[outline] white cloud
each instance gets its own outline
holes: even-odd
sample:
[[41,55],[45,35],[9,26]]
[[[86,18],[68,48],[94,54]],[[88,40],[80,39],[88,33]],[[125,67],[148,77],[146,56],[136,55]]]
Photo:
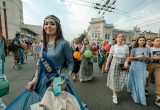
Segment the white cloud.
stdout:
[[[65,6],[66,6],[68,11],[67,15],[68,21],[68,26],[65,26],[65,30],[68,30],[63,32],[66,33],[71,36],[69,39],[70,40],[74,38],[74,37],[78,37],[80,35],[77,35],[83,33],[84,30],[88,30],[87,29],[89,25],[90,20],[91,22],[91,18],[95,17],[95,16],[97,12],[98,11],[94,11],[96,10],[90,7],[78,5],[76,4],[81,4],[91,6],[93,6],[88,4],[89,3],[82,2],[78,0],[68,0],[64,2]],[[71,2],[73,3],[70,3]]]
[[[50,2],[44,2],[46,4],[42,6],[43,2],[44,1],[41,1],[41,5],[37,3],[35,6],[35,1],[29,0],[21,0],[26,4],[36,13],[42,17],[42,18],[46,16],[45,14],[52,13],[56,14],[60,18],[62,22],[62,26],[65,38],[68,40],[72,40],[74,36],[75,37],[78,37],[83,31],[87,29],[91,20],[91,18],[94,18],[99,17],[98,12],[99,11],[95,9],[87,6],[94,6],[94,4],[90,4],[93,3],[98,3],[102,0],[83,0],[85,1],[79,0],[50,0]],[[114,11],[118,13],[124,14],[124,16],[121,16],[117,14],[106,12],[105,17],[106,22],[108,22],[108,20],[115,25],[119,25],[116,28],[129,30],[134,28],[133,27],[137,25],[140,27],[145,25],[150,24],[153,22],[159,21],[158,17],[160,17],[159,8],[160,10],[160,2],[153,2],[146,6],[142,6],[135,10],[130,13],[132,14],[122,13],[124,12]],[[29,13],[26,11],[30,9],[24,9],[24,18],[26,23],[42,25],[41,21],[43,20],[39,20],[33,13],[34,12]],[[116,4],[116,8],[124,10],[130,9],[131,4],[133,8],[136,5],[132,3],[132,0],[129,1],[131,2],[124,3],[124,1],[122,0],[117,0]],[[149,26],[140,28],[143,29],[150,30],[154,32],[158,32],[158,31],[154,29],[157,28],[157,24]],[[131,18],[126,16],[137,17],[138,19]],[[154,21],[147,22],[143,22],[150,20],[155,20]],[[53,6],[48,3],[52,3],[54,7],[51,7]],[[80,6],[82,5],[88,5],[86,6]],[[64,14],[64,9],[66,9]],[[88,2],[92,2],[90,3],[86,3]],[[88,1],[87,2],[83,2],[86,1]],[[53,11],[48,11],[51,10]]]
[[[152,30],[149,26],[145,27],[145,25],[152,24],[152,23],[158,21],[156,22],[160,21],[160,14],[158,9],[160,9],[159,5],[160,7],[160,4],[158,3],[154,3],[147,6],[148,7],[144,7],[140,10],[137,10],[128,15],[128,14],[125,15],[124,17],[120,17],[117,21],[114,22],[115,26],[117,23],[118,27],[118,28],[125,29],[133,29],[133,27],[137,25],[139,28],[140,26],[143,31],[145,29],[150,30],[154,32],[159,32],[157,31],[158,30],[153,28],[157,28],[158,27],[154,27],[152,26]],[[135,18],[132,18],[126,17],[125,16],[129,16],[133,17]],[[138,19],[133,19],[136,18]]]
[[38,25],[42,25],[42,20],[43,22],[42,16],[43,15],[39,13],[42,8],[40,6],[36,6],[34,1],[24,0],[22,0],[23,6],[23,11],[24,19],[24,23],[29,24]]

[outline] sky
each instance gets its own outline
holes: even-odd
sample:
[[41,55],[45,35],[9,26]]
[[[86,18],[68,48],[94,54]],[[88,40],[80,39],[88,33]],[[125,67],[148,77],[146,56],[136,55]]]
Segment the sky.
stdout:
[[[43,22],[43,20],[46,16],[51,14],[56,16],[60,19],[62,27],[63,34],[66,40],[70,41],[74,39],[72,38],[78,37],[86,30],[89,28],[87,27],[91,25],[89,23],[91,20],[91,18],[95,18],[99,17],[104,16],[106,24],[107,23],[112,23],[115,27],[117,29],[129,30],[133,30],[133,27],[139,27],[143,31],[149,31],[153,32],[158,33],[160,29],[160,11],[159,13],[160,7],[160,0],[116,0],[115,7],[115,9],[110,12],[106,11],[104,15],[102,15],[103,11],[99,14],[98,15],[99,10],[94,8],[95,4],[95,3],[99,3],[102,5],[108,0],[22,0],[23,5],[23,9],[24,21],[25,24],[40,25],[42,26]],[[108,3],[110,3],[114,0],[110,0],[110,2]]]

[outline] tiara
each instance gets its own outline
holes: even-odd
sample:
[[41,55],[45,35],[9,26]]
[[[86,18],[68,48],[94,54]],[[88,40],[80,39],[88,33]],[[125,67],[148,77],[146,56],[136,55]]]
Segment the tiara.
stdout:
[[47,18],[48,20],[49,18],[54,20],[58,22],[59,24],[60,22],[60,21],[57,17],[53,15],[51,15],[47,16],[44,20],[45,22]]

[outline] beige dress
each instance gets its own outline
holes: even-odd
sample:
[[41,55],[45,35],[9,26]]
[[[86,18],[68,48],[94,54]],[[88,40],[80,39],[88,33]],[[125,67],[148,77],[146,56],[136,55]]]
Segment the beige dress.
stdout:
[[50,86],[45,93],[39,105],[42,107],[45,107],[45,110],[80,110],[80,107],[75,97],[71,94],[65,91],[64,90],[60,96],[54,96],[53,91],[52,93],[52,89]]

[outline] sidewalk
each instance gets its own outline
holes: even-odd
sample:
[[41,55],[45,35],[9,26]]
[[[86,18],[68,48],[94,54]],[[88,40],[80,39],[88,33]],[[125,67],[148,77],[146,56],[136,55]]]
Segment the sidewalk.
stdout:
[[35,61],[33,57],[34,56],[28,56],[28,59],[27,64],[20,65],[22,66],[22,70],[14,70],[13,67],[13,55],[10,54],[10,55],[6,57],[5,68],[6,71],[5,72],[6,75],[8,80],[10,81],[10,90],[9,94],[3,97],[3,100],[6,105],[8,104],[17,96],[23,91],[25,90],[25,86],[32,78],[36,70],[35,71],[36,65]]

